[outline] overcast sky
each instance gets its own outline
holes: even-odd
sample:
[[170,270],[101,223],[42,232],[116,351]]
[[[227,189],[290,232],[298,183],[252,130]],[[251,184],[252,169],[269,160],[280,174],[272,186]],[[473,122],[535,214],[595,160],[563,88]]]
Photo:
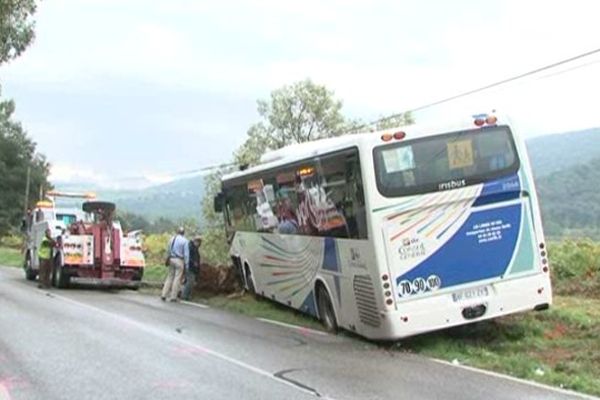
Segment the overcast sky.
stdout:
[[[171,173],[229,161],[232,151],[243,142],[248,126],[257,121],[256,100],[267,97],[272,89],[309,77],[331,89],[344,103],[344,115],[367,120],[415,107],[600,47],[600,1],[461,1],[394,1],[306,0],[301,1],[99,0],[50,0],[39,3],[35,42],[21,58],[0,69],[3,97],[17,100],[17,117],[53,164],[54,180],[92,179],[105,182],[132,176],[144,176],[158,181]],[[503,87],[416,113],[417,122],[462,117],[494,108],[510,113],[528,136],[600,126],[600,58],[599,54]]]

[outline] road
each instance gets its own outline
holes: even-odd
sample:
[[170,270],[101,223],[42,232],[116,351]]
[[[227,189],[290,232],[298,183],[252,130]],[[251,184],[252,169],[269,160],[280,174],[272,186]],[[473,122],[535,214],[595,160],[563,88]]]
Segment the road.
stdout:
[[130,291],[36,289],[35,283],[25,281],[19,269],[0,267],[0,399],[233,399],[313,399],[317,397],[333,399],[575,399],[579,396],[444,364],[420,356],[389,351],[360,340],[277,325],[220,310],[183,304],[161,302],[159,298]]

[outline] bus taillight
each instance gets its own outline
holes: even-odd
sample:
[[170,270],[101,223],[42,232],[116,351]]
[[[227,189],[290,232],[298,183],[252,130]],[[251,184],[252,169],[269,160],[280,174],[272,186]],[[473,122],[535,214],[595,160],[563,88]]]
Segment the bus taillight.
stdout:
[[397,132],[396,131],[393,135],[393,138],[396,140],[401,140],[405,138],[406,134],[405,132],[401,131]]
[[487,116],[486,121],[485,119],[486,124],[491,125],[495,125],[497,122],[497,117],[492,115],[491,116]]

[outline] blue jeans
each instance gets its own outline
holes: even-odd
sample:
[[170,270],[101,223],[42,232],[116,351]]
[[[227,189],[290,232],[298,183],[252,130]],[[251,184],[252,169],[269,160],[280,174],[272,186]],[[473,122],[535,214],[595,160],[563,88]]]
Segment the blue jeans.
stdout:
[[186,269],[185,274],[186,280],[182,293],[182,298],[185,300],[190,300],[193,288],[195,286],[196,282],[196,278],[197,274],[193,272],[192,272],[188,269]]

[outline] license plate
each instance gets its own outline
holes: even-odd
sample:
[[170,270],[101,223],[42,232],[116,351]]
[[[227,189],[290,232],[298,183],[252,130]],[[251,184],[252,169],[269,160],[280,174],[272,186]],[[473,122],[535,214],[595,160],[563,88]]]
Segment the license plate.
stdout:
[[480,287],[453,293],[452,296],[454,302],[459,302],[488,297],[491,290],[488,286],[483,286],[485,287]]

